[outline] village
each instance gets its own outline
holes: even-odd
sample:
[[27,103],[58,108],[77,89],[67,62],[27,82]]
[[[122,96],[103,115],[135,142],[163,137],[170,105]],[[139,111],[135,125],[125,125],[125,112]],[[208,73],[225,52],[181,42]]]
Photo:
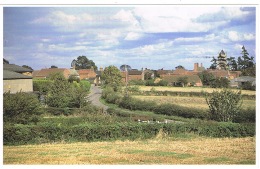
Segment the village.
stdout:
[[[175,70],[152,70],[148,68],[141,68],[141,70],[135,69],[125,70],[121,70],[122,83],[127,83],[131,81],[141,81],[149,79],[154,79],[155,83],[157,83],[162,80],[166,81],[168,86],[174,86],[178,83],[178,79],[182,78],[186,78],[187,82],[186,86],[193,86],[202,87],[203,85],[202,81],[199,76],[199,73],[205,71],[212,74],[216,78],[227,78],[230,82],[230,87],[238,87],[243,83],[250,82],[255,86],[255,78],[248,76],[241,76],[241,71],[234,71],[226,69],[223,69],[220,67],[213,69],[203,67],[203,63],[194,63],[194,66],[193,70],[187,70],[181,66],[177,67]],[[10,64],[4,61],[3,68],[4,92],[8,92],[15,93],[20,91],[29,92],[33,92],[33,79],[47,79],[51,74],[56,73],[61,73],[67,79],[72,76],[81,80],[86,80],[90,81],[93,85],[101,85],[102,82],[101,75],[104,69],[105,68],[100,67],[99,70],[94,70],[93,66],[89,69],[82,69],[76,70],[75,67],[67,68],[44,68],[40,70],[33,70],[13,64]],[[219,54],[225,56],[225,52],[222,50]],[[149,75],[148,79],[146,75]]]

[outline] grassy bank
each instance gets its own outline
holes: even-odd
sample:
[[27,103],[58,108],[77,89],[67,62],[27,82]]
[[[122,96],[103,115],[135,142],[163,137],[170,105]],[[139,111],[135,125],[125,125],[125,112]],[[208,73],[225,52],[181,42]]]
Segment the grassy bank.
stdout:
[[4,146],[3,149],[4,153],[3,160],[3,164],[255,164],[255,137],[237,138],[209,138],[190,135],[190,138],[180,138],[177,136],[172,138],[166,137],[160,132],[155,139],[148,140],[130,141],[97,142],[87,143],[74,143],[70,144],[64,143],[15,146]]

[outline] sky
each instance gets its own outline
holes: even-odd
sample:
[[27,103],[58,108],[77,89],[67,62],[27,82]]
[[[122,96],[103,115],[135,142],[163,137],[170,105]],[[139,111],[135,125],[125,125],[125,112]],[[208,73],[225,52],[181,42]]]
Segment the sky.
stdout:
[[93,60],[98,67],[105,67],[112,65],[119,67],[124,64],[128,64],[134,69],[141,69],[141,68],[173,70],[176,66],[181,65],[187,69],[192,71],[194,63],[202,63],[207,69],[211,64],[211,56],[217,57],[220,51],[224,50],[228,57],[233,57],[237,58],[241,56],[242,46],[244,45],[250,56],[256,56],[256,6],[230,5],[148,5],[114,6],[93,6],[75,7],[71,6],[49,7],[3,7],[3,57],[13,64],[20,65],[27,65],[36,70],[44,68],[49,68],[54,65],[60,68],[70,68],[72,60],[80,56],[86,56],[88,59]]

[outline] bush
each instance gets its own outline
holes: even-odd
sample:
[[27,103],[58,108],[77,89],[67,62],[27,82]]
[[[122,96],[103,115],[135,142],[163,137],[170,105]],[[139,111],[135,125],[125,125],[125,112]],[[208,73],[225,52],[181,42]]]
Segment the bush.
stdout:
[[214,91],[210,96],[206,96],[206,101],[209,107],[209,109],[212,121],[213,120],[226,122],[230,121],[232,122],[237,115],[240,110],[242,103],[241,99],[242,99],[241,91],[237,92],[233,92],[233,91],[226,89],[224,89],[220,91]]
[[15,94],[10,94],[12,93],[8,92],[3,94],[3,118],[4,122],[27,124],[34,122],[34,123],[38,123],[40,116],[38,116],[42,113],[39,101],[36,95],[22,92],[19,92]]
[[184,123],[155,124],[137,123],[116,123],[103,125],[100,123],[93,124],[81,122],[82,123],[77,124],[78,120],[75,121],[71,124],[65,123],[59,119],[59,121],[55,122],[50,121],[39,125],[5,125],[3,129],[3,137],[4,145],[30,144],[35,143],[48,143],[64,141],[67,142],[91,141],[122,140],[149,139],[155,137],[161,131],[169,136],[174,136],[177,134],[196,134],[201,136],[214,137],[249,137],[255,136],[255,124],[243,124],[220,122],[206,122]]
[[49,90],[49,86],[52,86],[50,85],[54,82],[53,81],[44,79],[33,79],[33,91],[37,91],[41,93],[39,94],[47,94],[47,93]]
[[221,77],[222,78],[217,78],[213,81],[211,82],[210,86],[213,88],[228,88],[230,83],[230,82],[227,78]]

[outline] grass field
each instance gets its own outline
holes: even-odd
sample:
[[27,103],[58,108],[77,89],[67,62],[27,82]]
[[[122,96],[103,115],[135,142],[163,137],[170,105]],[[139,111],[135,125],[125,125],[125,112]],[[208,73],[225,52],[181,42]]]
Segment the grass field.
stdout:
[[150,140],[134,141],[95,142],[89,143],[73,143],[69,144],[63,143],[49,144],[14,146],[3,146],[3,164],[255,164],[256,159],[255,150],[255,137],[239,138],[207,138],[203,137],[181,138],[170,138],[166,137],[161,133],[155,138]]
[[[176,104],[185,107],[195,108],[199,108],[204,110],[208,109],[208,106],[206,102],[205,98],[201,97],[187,97],[169,96],[144,96],[136,95],[132,97],[143,100],[154,101],[159,104],[169,103],[174,104]],[[254,100],[243,100],[242,108],[244,109],[257,107],[256,106],[256,101]]]
[[[212,93],[213,91],[220,90],[218,89],[211,88],[195,87],[176,87],[160,86],[139,86],[139,89],[142,91],[150,91],[152,87],[153,88],[157,91],[167,91],[184,92],[200,92],[204,91],[202,92]],[[256,93],[255,91],[246,90],[242,90],[242,94],[253,95],[257,94]],[[232,90],[236,91],[238,90],[234,89]]]

